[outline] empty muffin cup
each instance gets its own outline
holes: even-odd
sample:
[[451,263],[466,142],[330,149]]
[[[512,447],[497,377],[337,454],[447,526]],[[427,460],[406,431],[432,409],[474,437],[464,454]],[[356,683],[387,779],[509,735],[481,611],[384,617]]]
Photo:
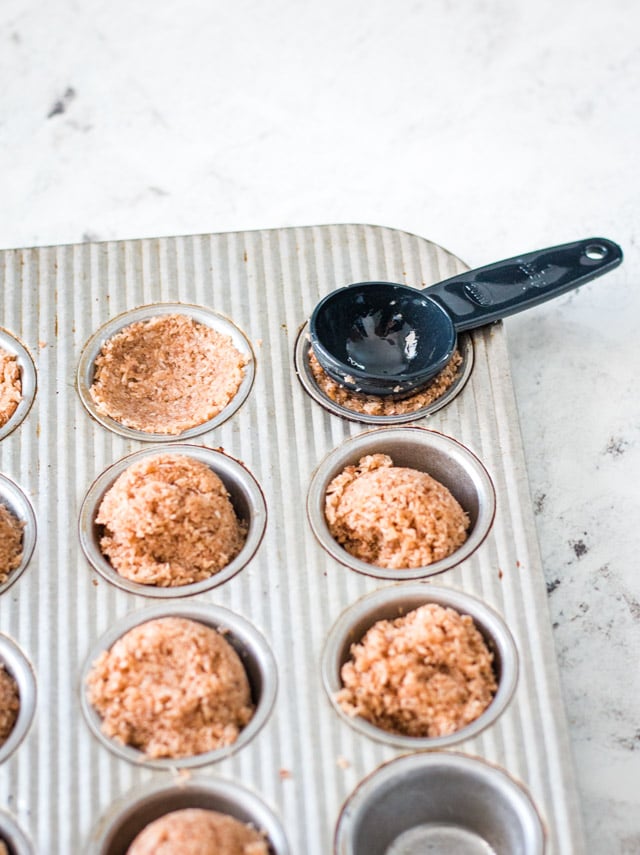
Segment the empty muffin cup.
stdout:
[[8,851],[9,855],[33,855],[34,850],[29,839],[17,822],[10,814],[3,810],[0,810],[0,842],[4,843]]
[[431,386],[416,395],[398,402],[355,395],[342,389],[318,368],[318,375],[314,372],[310,360],[312,352],[307,322],[299,331],[294,350],[294,366],[301,385],[309,396],[329,412],[351,421],[374,425],[394,425],[408,423],[427,416],[446,406],[461,392],[470,376],[473,365],[473,345],[471,335],[464,333],[460,335],[458,341],[459,364],[452,372],[447,368],[441,373],[448,376],[436,377]]
[[[495,489],[486,468],[468,448],[456,440],[438,432],[417,426],[375,429],[351,438],[328,454],[315,470],[310,483],[307,499],[307,509],[310,525],[321,546],[340,563],[358,572],[381,579],[411,580],[429,577],[451,569],[470,557],[486,538],[492,525],[495,513]],[[349,466],[356,466],[364,457],[381,454],[391,458],[395,467],[406,467],[428,475],[446,489],[468,517],[468,527],[465,540],[447,555],[422,566],[414,567],[387,567],[368,562],[352,554],[335,539],[330,529],[325,512],[327,492],[334,479]]]
[[[378,590],[366,595],[345,610],[330,630],[324,647],[322,659],[322,677],[326,692],[337,713],[353,728],[367,737],[384,742],[397,748],[414,750],[442,748],[472,738],[496,721],[506,708],[514,693],[518,672],[518,657],[514,640],[504,621],[495,611],[480,600],[458,590],[420,582],[411,584],[400,584]],[[350,715],[339,702],[338,694],[343,688],[341,670],[351,657],[351,646],[360,641],[374,624],[383,620],[392,621],[428,603],[452,609],[460,615],[469,615],[493,657],[492,670],[498,687],[490,703],[478,717],[455,732],[436,736],[416,736],[384,730],[360,715]]]
[[15,720],[5,740],[0,746],[0,763],[6,761],[18,748],[27,734],[33,720],[36,704],[36,682],[34,672],[31,665],[22,651],[15,642],[6,635],[0,634],[0,666],[16,682],[19,705]]
[[35,513],[31,503],[21,488],[5,475],[0,474],[0,502],[9,514],[9,518],[16,520],[22,525],[22,537],[20,545],[19,562],[17,556],[15,562],[9,562],[12,567],[0,568],[0,595],[13,585],[26,569],[34,552],[37,535],[37,529]]
[[290,855],[290,848],[279,818],[258,795],[235,782],[223,779],[195,777],[175,784],[155,783],[133,791],[109,812],[109,817],[99,822],[89,842],[88,855],[126,855],[128,849],[138,834],[150,823],[171,812],[192,808],[215,811],[230,816],[263,832],[268,841],[270,855]]
[[[242,617],[225,608],[211,605],[182,604],[169,607],[158,605],[130,614],[109,629],[94,646],[88,655],[81,674],[80,691],[81,706],[86,720],[92,732],[106,747],[120,757],[138,765],[167,769],[198,767],[225,759],[248,744],[264,726],[272,710],[277,690],[277,676],[275,660],[267,642],[254,626]],[[144,624],[162,618],[181,618],[196,622],[219,632],[230,645],[238,656],[248,679],[253,715],[240,731],[234,741],[219,748],[185,756],[149,756],[144,751],[106,735],[102,728],[102,718],[89,699],[87,689],[88,679],[98,657],[129,631]]]
[[[251,344],[243,332],[228,318],[205,307],[181,303],[159,303],[140,307],[113,318],[94,333],[84,346],[78,365],[76,381],[79,397],[90,415],[106,428],[125,437],[144,441],[167,442],[190,439],[219,426],[233,415],[248,397],[255,377],[255,358]],[[231,344],[244,363],[236,389],[222,396],[227,401],[213,408],[218,411],[200,421],[201,415],[194,415],[194,423],[188,426],[154,430],[154,426],[147,427],[133,426],[133,415],[117,417],[102,397],[96,400],[91,390],[96,380],[96,363],[106,346],[118,336],[126,334],[128,328],[140,329],[142,325],[156,323],[173,316],[188,319],[213,331]],[[143,362],[148,358],[136,353],[130,360],[131,364],[123,365],[118,374],[130,383],[133,395],[144,374]],[[172,399],[174,393],[167,378],[155,378],[154,389],[162,385],[166,391],[167,399]],[[177,365],[179,354],[174,358],[165,354],[163,365],[169,369]],[[174,409],[187,423],[186,405],[180,401]],[[126,399],[123,389],[119,388],[118,394]],[[188,392],[195,388],[195,379]]]
[[[129,592],[156,598],[172,598],[200,594],[229,580],[244,568],[254,556],[264,536],[267,518],[267,509],[263,493],[256,479],[243,464],[221,450],[186,444],[172,445],[170,449],[146,448],[121,459],[103,472],[90,487],[82,504],[79,517],[79,537],[82,548],[91,565],[108,581]],[[167,455],[183,455],[205,464],[220,478],[229,495],[229,499],[237,518],[246,528],[246,535],[242,547],[229,563],[206,578],[191,583],[164,587],[157,584],[144,584],[121,575],[113,566],[100,547],[105,527],[95,522],[103,499],[118,477],[134,464],[154,456]]]
[[5,360],[9,360],[18,371],[19,381],[19,390],[15,387],[13,382],[5,375],[2,382],[7,382],[9,388],[3,391],[3,398],[8,397],[12,401],[4,401],[2,409],[9,404],[0,421],[0,440],[10,434],[23,422],[30,410],[36,394],[37,384],[37,377],[34,362],[28,350],[18,339],[5,329],[0,328],[0,352]]
[[504,771],[478,758],[456,753],[424,752],[400,757],[382,766],[361,782],[344,805],[336,829],[334,851],[338,855],[416,855],[427,852],[460,855],[543,855],[545,843],[545,833],[541,819],[528,793]]

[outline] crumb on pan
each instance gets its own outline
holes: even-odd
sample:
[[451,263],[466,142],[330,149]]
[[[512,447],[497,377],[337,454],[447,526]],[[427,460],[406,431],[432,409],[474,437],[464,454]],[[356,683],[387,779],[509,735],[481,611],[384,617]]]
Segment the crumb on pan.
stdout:
[[11,572],[19,567],[22,561],[23,545],[24,522],[18,519],[4,504],[0,502],[0,584],[6,582]]
[[87,679],[88,700],[102,718],[102,731],[106,736],[139,749],[150,758],[190,756],[219,749],[234,743],[253,714],[250,686],[246,672],[237,653],[221,633],[197,621],[176,617],[163,617],[146,622],[128,631],[107,651],[103,651],[94,663]]
[[20,370],[16,356],[0,348],[0,427],[4,426],[15,412],[22,397],[22,386]]
[[344,688],[338,693],[337,700],[348,715],[361,717],[388,732],[416,737],[436,737],[454,733],[478,718],[490,704],[497,689],[497,684],[492,665],[493,656],[470,616],[461,614],[450,608],[428,603],[394,620],[380,620],[371,627],[359,643],[352,645],[349,659],[340,670]]
[[394,400],[388,397],[368,395],[352,391],[339,384],[328,375],[321,366],[311,348],[309,348],[309,363],[312,374],[318,387],[329,399],[351,411],[362,415],[379,416],[409,415],[430,405],[438,399],[450,388],[457,377],[462,361],[462,356],[456,349],[449,362],[433,380],[428,387],[400,400]]
[[252,826],[224,813],[198,808],[187,808],[168,813],[153,821],[140,832],[129,847],[125,855],[268,855],[268,844],[264,835]]
[[12,675],[8,672],[4,666],[0,662],[0,746],[5,743],[12,731],[17,719],[20,707],[20,701],[18,685]]
[[411,468],[394,466],[391,458],[383,453],[362,457],[357,465],[348,466],[332,480],[327,489],[325,500],[325,515],[331,535],[353,556],[370,564],[391,569],[416,568],[428,565],[450,555],[466,541],[469,524],[468,516],[447,488],[426,473]]
[[89,392],[99,412],[130,428],[149,433],[176,435],[214,418],[227,406],[239,389],[248,359],[234,346],[232,338],[182,314],[171,314],[133,323],[106,341],[95,361],[95,377]]
[[101,551],[120,575],[137,583],[167,587],[186,585],[209,578],[228,565],[240,552],[246,539],[247,525],[238,519],[223,482],[207,464],[186,455],[165,453],[144,458],[132,464],[118,477],[101,502],[95,521],[104,528],[100,541]]

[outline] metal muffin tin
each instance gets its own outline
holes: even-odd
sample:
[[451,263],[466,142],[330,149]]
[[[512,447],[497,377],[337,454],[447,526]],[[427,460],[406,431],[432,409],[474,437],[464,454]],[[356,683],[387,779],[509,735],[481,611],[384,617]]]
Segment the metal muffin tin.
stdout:
[[[118,756],[135,764],[161,769],[189,769],[215,763],[240,750],[254,739],[270,716],[276,695],[277,683],[277,666],[269,647],[263,636],[244,618],[226,609],[210,605],[204,606],[180,604],[173,606],[157,606],[129,614],[109,629],[98,641],[89,654],[82,670],[79,689],[79,701],[89,727],[101,742]],[[251,690],[251,695],[255,711],[250,721],[241,731],[235,742],[222,748],[201,754],[178,758],[149,758],[140,750],[107,736],[102,732],[100,716],[87,699],[86,682],[93,664],[102,651],[109,650],[120,637],[133,628],[149,621],[168,616],[189,619],[203,624],[223,633],[225,638],[238,654],[245,669]]]
[[[82,549],[94,568],[108,581],[130,592],[157,598],[172,598],[200,594],[229,580],[244,568],[253,557],[263,538],[267,522],[267,509],[263,494],[257,481],[243,464],[222,451],[189,444],[178,444],[168,448],[160,447],[145,448],[116,462],[101,474],[91,486],[81,506],[79,518],[79,536]],[[127,579],[115,570],[100,548],[100,540],[103,527],[95,522],[102,500],[117,478],[130,466],[141,459],[168,453],[189,456],[209,466],[220,478],[228,492],[237,517],[248,525],[247,534],[243,547],[235,558],[219,571],[207,579],[184,585],[172,587],[164,587],[143,584]]]
[[[518,667],[518,657],[514,640],[502,618],[482,601],[456,590],[417,583],[393,586],[366,595],[345,610],[333,626],[328,636],[322,659],[322,671],[325,688],[338,715],[363,735],[384,742],[397,748],[414,751],[447,747],[471,738],[495,722],[508,705],[516,686]],[[494,657],[493,670],[499,687],[490,705],[476,720],[454,733],[436,737],[413,737],[384,731],[361,717],[347,715],[336,701],[336,695],[342,687],[340,671],[349,658],[351,645],[360,641],[373,624],[380,620],[393,620],[427,603],[434,603],[472,617],[474,623]]]
[[33,855],[34,851],[31,842],[12,816],[8,813],[4,811],[0,811],[0,841],[4,841],[7,845],[9,849],[9,855]]
[[[185,312],[193,305],[227,319],[245,337],[252,354],[253,381],[221,419],[197,434],[198,444],[240,462],[260,487],[268,518],[262,542],[240,571],[217,586],[156,605],[158,613],[223,609],[263,638],[271,654],[260,661],[266,692],[278,676],[274,706],[251,739],[196,769],[198,781],[225,794],[230,806],[238,787],[268,809],[283,832],[272,839],[273,855],[342,855],[336,841],[367,781],[398,758],[469,757],[505,775],[527,794],[546,832],[546,855],[580,855],[584,850],[567,730],[503,331],[500,324],[472,332],[473,365],[464,387],[443,406],[411,424],[374,424],[375,431],[317,401],[301,384],[296,368],[298,334],[320,297],[342,284],[377,279],[425,287],[465,269],[462,261],[429,241],[396,230],[364,225],[341,225],[3,250],[0,266],[3,301],[0,323],[36,358],[38,392],[27,418],[0,442],[0,471],[21,489],[36,511],[38,544],[26,568],[0,597],[0,633],[18,645],[33,666],[38,700],[36,713],[23,739],[2,764],[0,806],[32,842],[35,855],[111,854],[105,842],[119,821],[131,833],[134,811],[123,816],[146,792],[180,792],[193,781],[191,768],[160,768],[125,757],[88,725],[83,712],[83,670],[99,649],[145,613],[141,606],[154,592],[125,589],[92,567],[83,552],[79,531],[90,533],[80,508],[96,478],[134,452],[177,449],[163,438],[128,434],[91,416],[83,401],[97,347],[117,327],[166,305]],[[417,585],[420,590],[470,596],[503,620],[518,650],[518,685],[498,716],[451,747],[417,752],[362,733],[337,713],[323,683],[323,657],[336,621],[367,594],[408,592]],[[468,556],[439,574],[437,582],[381,579],[344,564],[316,539],[307,510],[307,497],[323,466],[387,431],[394,431],[394,450],[419,463],[424,452],[411,438],[416,434],[468,454],[488,473],[491,487],[473,469],[479,509],[488,509],[495,490],[495,513],[484,538]],[[175,801],[161,797],[154,810],[170,809]],[[395,848],[412,846],[410,836],[394,841]],[[444,453],[445,469],[457,458]]]

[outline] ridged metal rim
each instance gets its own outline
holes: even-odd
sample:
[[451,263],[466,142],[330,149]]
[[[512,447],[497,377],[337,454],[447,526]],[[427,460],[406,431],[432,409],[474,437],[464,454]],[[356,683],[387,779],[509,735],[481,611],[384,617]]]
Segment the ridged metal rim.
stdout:
[[20,369],[21,381],[21,398],[16,409],[12,415],[0,429],[0,441],[12,433],[24,420],[32,407],[37,391],[37,374],[34,362],[26,346],[7,330],[0,327],[0,348],[15,356]]
[[31,561],[37,540],[37,523],[34,509],[30,501],[24,492],[16,483],[6,476],[0,473],[0,499],[17,518],[24,523],[22,543],[22,558],[19,566],[14,570],[10,572],[6,581],[0,585],[0,596],[12,586],[21,576]]
[[[129,614],[108,629],[91,648],[81,672],[79,690],[81,708],[89,728],[101,743],[117,756],[139,766],[160,769],[190,769],[220,761],[236,753],[249,743],[265,725],[272,711],[277,691],[277,670],[274,656],[266,640],[256,628],[243,617],[223,607],[211,605],[166,604],[154,606]],[[108,649],[126,632],[142,623],[162,617],[179,617],[194,620],[225,633],[225,638],[240,656],[250,681],[255,709],[253,717],[243,729],[234,743],[219,749],[192,756],[179,758],[148,758],[142,751],[120,743],[104,734],[101,728],[101,718],[88,699],[85,687],[89,673],[99,654]]]
[[226,813],[265,832],[273,855],[289,855],[290,848],[280,820],[260,796],[234,781],[222,779],[194,777],[187,781],[167,784],[154,782],[134,789],[109,809],[109,814],[98,822],[89,842],[88,855],[125,855],[126,850],[117,844],[116,838],[127,823],[132,823],[132,830],[123,834],[123,844],[128,846],[139,832],[150,822],[171,811],[188,807],[201,807]]
[[[385,763],[360,782],[344,804],[339,817],[334,838],[334,855],[364,855],[361,851],[355,850],[353,836],[361,812],[374,795],[388,793],[392,787],[406,775],[416,770],[421,770],[434,776],[439,773],[452,771],[469,778],[470,782],[476,781],[504,795],[509,801],[522,823],[524,839],[520,855],[542,855],[545,849],[545,831],[539,814],[531,797],[524,787],[503,769],[475,756],[461,753],[439,752],[435,751],[405,755]],[[451,819],[443,816],[444,823]]]
[[[222,450],[187,444],[177,444],[169,447],[163,446],[148,447],[121,458],[102,472],[90,487],[81,505],[78,524],[80,544],[88,561],[107,581],[128,592],[152,598],[171,599],[200,594],[224,584],[245,568],[255,555],[263,539],[267,522],[267,507],[262,489],[253,475],[245,465]],[[163,587],[139,583],[128,579],[119,574],[100,550],[98,528],[95,523],[95,518],[105,494],[115,481],[129,466],[138,461],[159,454],[178,454],[192,457],[210,467],[220,478],[229,492],[236,512],[248,511],[248,528],[246,540],[240,552],[228,565],[208,578],[197,582],[175,587]],[[241,503],[245,509],[238,508]]]
[[[341,564],[360,573],[377,578],[398,581],[408,581],[430,577],[444,572],[467,560],[485,540],[493,523],[496,507],[495,489],[489,473],[476,455],[462,443],[444,434],[419,426],[404,426],[394,428],[374,429],[348,439],[328,454],[315,469],[311,479],[307,497],[307,514],[312,530],[321,546]],[[330,481],[347,466],[357,463],[362,456],[377,453],[389,453],[397,466],[398,449],[415,460],[416,453],[426,450],[451,464],[451,470],[465,472],[466,485],[477,500],[478,512],[466,541],[451,555],[423,567],[408,569],[390,569],[373,565],[352,556],[331,536],[324,512],[325,494]],[[435,477],[457,497],[465,511],[470,511],[456,494],[458,490],[449,475],[448,467]],[[419,469],[420,465],[409,461],[404,464]]]
[[0,840],[4,840],[9,847],[11,855],[33,855],[34,849],[29,839],[16,820],[10,814],[3,810],[0,810]]
[[357,412],[334,401],[320,389],[309,365],[309,353],[311,346],[309,338],[308,321],[299,330],[294,349],[294,367],[300,383],[309,396],[330,413],[355,422],[374,425],[392,425],[407,424],[432,414],[446,406],[462,391],[470,376],[473,367],[474,357],[472,338],[469,333],[461,333],[458,337],[458,348],[463,360],[457,376],[451,386],[438,398],[430,404],[411,413],[394,415],[371,415]]
[[[98,422],[110,431],[128,438],[147,442],[166,443],[188,440],[218,427],[232,416],[246,400],[251,390],[255,377],[255,354],[248,338],[233,321],[224,315],[202,306],[177,302],[144,305],[116,316],[99,328],[84,345],[77,368],[76,385],[79,396],[87,412]],[[247,359],[242,382],[232,400],[217,416],[176,435],[151,433],[127,427],[98,411],[89,391],[93,381],[95,361],[106,341],[126,327],[134,323],[169,314],[184,314],[222,334],[230,336],[235,346]]]
[[20,706],[14,726],[5,742],[0,747],[0,764],[9,759],[25,739],[30,728],[35,714],[37,693],[35,673],[31,664],[16,642],[4,634],[0,634],[0,662],[15,680],[18,688]]
[[[364,736],[400,749],[429,750],[444,748],[474,737],[495,723],[507,707],[515,691],[518,675],[518,654],[514,639],[501,616],[484,602],[457,589],[441,587],[426,583],[396,585],[375,591],[362,597],[343,612],[334,624],[327,637],[322,656],[322,673],[323,683],[331,704],[342,719]],[[490,706],[476,720],[454,733],[437,737],[414,737],[387,732],[358,716],[349,716],[336,701],[336,695],[342,687],[340,672],[342,666],[348,659],[351,644],[358,642],[374,623],[382,619],[392,619],[404,615],[426,603],[435,603],[471,617],[493,653],[498,687]]]

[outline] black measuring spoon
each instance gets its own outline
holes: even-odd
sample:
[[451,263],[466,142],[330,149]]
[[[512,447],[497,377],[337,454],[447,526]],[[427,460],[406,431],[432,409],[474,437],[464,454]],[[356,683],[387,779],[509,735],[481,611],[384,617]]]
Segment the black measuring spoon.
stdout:
[[616,243],[604,238],[590,238],[521,255],[466,272],[421,290],[400,284],[385,282],[366,282],[349,285],[331,292],[316,305],[309,322],[310,341],[317,359],[328,375],[346,388],[366,394],[401,398],[424,388],[448,363],[456,347],[457,333],[496,321],[561,295],[613,269],[621,263],[624,254]]

